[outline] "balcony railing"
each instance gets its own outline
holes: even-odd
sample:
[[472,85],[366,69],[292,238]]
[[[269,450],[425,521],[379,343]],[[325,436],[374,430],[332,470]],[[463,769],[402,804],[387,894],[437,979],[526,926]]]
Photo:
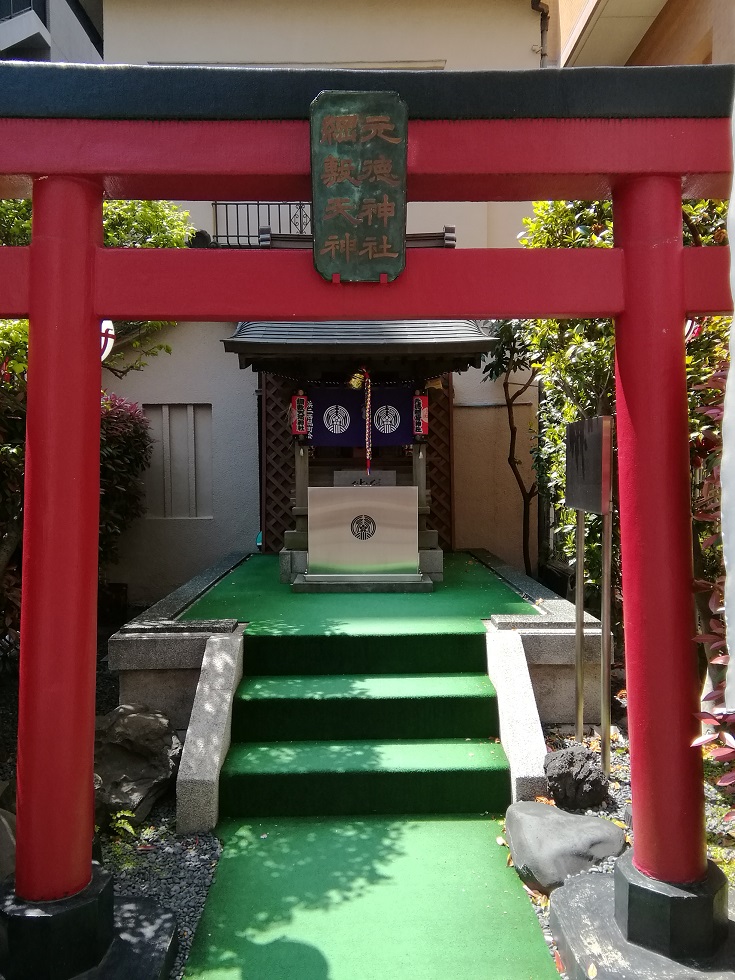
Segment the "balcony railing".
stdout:
[[260,227],[268,226],[274,233],[303,235],[311,232],[311,202],[264,202],[214,202],[214,242],[221,247],[240,248],[259,248],[258,234]]
[[45,26],[48,26],[47,0],[0,0],[0,22],[5,21],[30,11],[34,11]]

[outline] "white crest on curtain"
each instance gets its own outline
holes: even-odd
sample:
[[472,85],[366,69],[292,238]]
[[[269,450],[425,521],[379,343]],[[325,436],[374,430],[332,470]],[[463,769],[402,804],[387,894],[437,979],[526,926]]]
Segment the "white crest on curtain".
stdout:
[[[725,395],[722,428],[723,449],[721,471],[721,503],[723,546],[726,576],[725,591],[725,613],[730,652],[735,653],[735,570],[735,371],[732,367],[735,357],[735,335],[731,325],[730,334],[730,359],[731,369]],[[731,289],[735,297],[735,207],[731,206],[728,219],[728,234],[731,250],[731,266],[730,275]],[[725,706],[728,711],[735,710],[735,659],[728,665],[725,696]],[[735,114],[733,120],[733,145],[735,148]],[[730,198],[735,200],[735,186]]]

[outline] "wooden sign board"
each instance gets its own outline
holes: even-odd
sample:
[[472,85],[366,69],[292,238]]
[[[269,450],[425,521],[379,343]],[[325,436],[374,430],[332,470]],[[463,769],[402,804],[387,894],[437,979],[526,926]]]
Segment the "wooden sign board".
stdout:
[[377,282],[394,280],[405,268],[407,124],[407,107],[394,92],[326,91],[319,94],[311,106],[312,225],[314,234],[314,261],[316,269],[326,280],[347,282]]
[[568,424],[566,432],[566,489],[565,502],[568,507],[602,515],[609,513],[611,505],[612,469],[612,441],[613,421],[611,417],[603,416]]

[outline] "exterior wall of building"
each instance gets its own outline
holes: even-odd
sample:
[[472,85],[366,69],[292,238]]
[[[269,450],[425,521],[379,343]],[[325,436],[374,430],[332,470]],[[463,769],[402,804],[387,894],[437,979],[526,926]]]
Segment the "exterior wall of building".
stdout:
[[[10,59],[80,63],[100,63],[102,59],[66,0],[47,0],[45,25],[35,10],[30,9],[0,22],[0,59]],[[21,9],[19,3],[15,9]]]
[[557,24],[559,50],[566,50],[573,38],[577,36],[583,24],[590,15],[590,8],[597,5],[597,0],[590,4],[590,0],[552,0],[550,7],[551,20]]
[[100,63],[102,59],[81,25],[66,0],[48,0],[49,20],[49,29],[51,37],[50,60],[74,63]]
[[108,62],[161,63],[245,64],[269,66],[400,67],[435,67],[450,70],[465,69],[538,67],[538,56],[531,47],[538,42],[538,17],[527,4],[512,0],[461,0],[451,5],[441,0],[424,0],[420,3],[397,4],[389,0],[371,0],[339,8],[338,17],[330,0],[283,0],[277,4],[212,0],[206,4],[193,0],[153,4],[146,0],[105,0],[105,57]]
[[735,61],[735,5],[729,0],[669,0],[632,55],[629,64],[638,65],[728,63]]
[[[123,537],[120,563],[109,570],[109,580],[128,583],[131,602],[145,603],[161,597],[231,551],[254,551],[259,525],[259,496],[256,375],[239,369],[237,357],[225,353],[220,341],[233,333],[233,323],[181,323],[156,337],[172,346],[171,356],[163,353],[151,359],[143,372],[132,372],[120,382],[103,372],[103,386],[143,405],[157,407],[148,413],[158,427],[153,433],[159,461],[146,476],[151,508]],[[169,409],[172,443],[176,440],[175,428],[183,426],[188,405],[206,417],[201,434],[192,428],[192,437],[201,438],[191,455],[199,471],[196,477],[201,489],[190,513],[199,510],[201,516],[186,516],[187,485],[193,495],[194,479],[187,459],[167,458],[165,479],[161,473],[162,438],[159,406]],[[174,484],[168,492],[174,506],[162,506],[161,478]],[[211,428],[206,421],[211,406]],[[208,476],[211,480],[211,492],[207,488]]]
[[[455,7],[438,0],[409,5],[376,0],[343,9],[335,23],[333,6],[324,0],[304,4],[296,0],[272,5],[250,2],[179,0],[165,5],[136,0],[105,0],[105,61],[116,63],[186,63],[294,67],[380,67],[448,70],[538,68],[539,15],[519,0],[463,0]],[[211,520],[144,519],[125,537],[123,562],[109,574],[112,579],[128,582],[132,598],[143,601],[155,599],[228,550],[253,548],[258,518],[257,473],[257,417],[251,393],[256,382],[251,371],[239,371],[236,358],[216,350],[225,325],[213,325],[197,334],[196,355],[191,355],[192,325],[179,325],[172,334],[173,357],[160,356],[139,375],[131,375],[109,388],[145,403],[192,403],[199,398],[187,390],[190,369],[203,399],[210,385],[216,386],[218,400],[212,411],[214,443],[223,438],[225,420],[237,437],[230,452],[216,458],[213,472],[216,498],[220,501]],[[457,546],[491,547],[509,561],[519,554],[497,534],[514,519],[516,500],[507,501],[508,513],[496,515],[508,493],[476,514],[475,486],[463,477],[477,459],[478,445],[507,446],[507,422],[497,407],[503,397],[498,385],[482,382],[479,370],[456,377],[454,450],[456,515],[473,514],[471,522],[459,515]],[[456,225],[459,247],[514,246],[528,205],[417,202],[409,205],[409,231],[440,230],[445,224]],[[196,226],[213,232],[213,210],[210,202],[185,203]],[[247,298],[244,294],[242,318],[248,319]]]
[[557,17],[560,22],[560,53],[558,63],[564,66],[625,65],[640,39],[649,28],[665,5],[666,0],[588,0],[556,0]]
[[587,65],[624,64],[645,66],[675,64],[728,63],[735,61],[735,4],[730,0],[637,0],[633,5],[627,0],[552,0],[551,58],[560,65]]
[[[522,498],[508,463],[508,426],[505,406],[500,404],[490,407],[465,407],[454,412],[454,434],[457,444],[471,446],[474,452],[455,454],[455,484],[464,488],[462,507],[455,507],[455,547],[460,548],[478,547],[478,536],[483,538],[483,546],[519,569],[523,569],[522,514]],[[532,483],[533,473],[529,451],[532,443],[532,433],[536,431],[537,404],[531,401],[516,405],[515,419],[518,430],[517,456],[523,461],[521,467],[527,486]],[[537,508],[534,500],[530,533],[532,556],[536,554],[537,530]]]

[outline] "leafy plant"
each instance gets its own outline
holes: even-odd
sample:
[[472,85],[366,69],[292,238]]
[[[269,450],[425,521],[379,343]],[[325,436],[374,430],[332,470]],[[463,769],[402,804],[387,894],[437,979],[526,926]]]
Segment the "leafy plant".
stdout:
[[[538,492],[545,505],[553,510],[553,545],[540,555],[542,562],[554,557],[572,566],[575,552],[575,514],[565,506],[565,436],[567,423],[599,414],[615,414],[614,367],[614,328],[611,320],[542,320],[495,321],[494,328],[499,341],[483,368],[487,377],[512,379],[513,371],[531,371],[539,385],[539,427],[533,454]],[[533,216],[524,220],[525,230],[519,237],[524,247],[604,248],[613,246],[612,202],[535,202]],[[690,426],[693,461],[710,439],[710,419],[699,411],[705,397],[703,387],[727,355],[728,318],[710,317],[688,324],[686,339],[686,362],[689,396]],[[684,202],[682,216],[685,245],[726,245],[727,202],[714,201]],[[601,575],[602,519],[588,514],[587,529],[586,605],[594,611],[598,606]],[[613,581],[619,634],[622,619],[617,503],[615,499]],[[694,561],[702,577],[717,562],[703,542],[709,536],[697,525]],[[693,501],[699,496],[701,473],[695,465],[692,487]],[[533,486],[524,489],[528,496]]]
[[[105,247],[128,248],[179,248],[187,245],[195,230],[189,219],[188,212],[181,210],[177,205],[164,201],[123,201],[113,200],[103,202],[103,221],[104,243]],[[102,367],[119,379],[131,371],[143,370],[149,358],[162,352],[171,353],[170,345],[156,342],[155,336],[162,328],[172,325],[167,321],[114,321],[116,336],[115,348]],[[0,201],[0,245],[29,245],[32,237],[32,205],[29,199]]]
[[100,487],[100,532],[99,541],[100,563],[102,568],[117,560],[119,539],[122,531],[145,512],[143,488],[139,481],[140,475],[150,464],[153,443],[149,431],[149,422],[138,405],[116,395],[103,392],[101,402]]
[[[23,522],[23,483],[24,473],[28,335],[25,321],[0,320],[0,485],[0,654],[12,653],[17,646],[20,608],[20,550]],[[148,421],[138,406],[116,395],[102,392],[100,406],[100,565],[102,569],[116,560],[118,542],[122,532],[133,520],[144,513],[143,490],[139,481],[141,473],[149,465],[152,447]]]
[[109,827],[110,833],[122,838],[135,839],[137,835],[136,830],[131,821],[135,818],[134,812],[128,809],[121,809],[112,815],[109,822]]

